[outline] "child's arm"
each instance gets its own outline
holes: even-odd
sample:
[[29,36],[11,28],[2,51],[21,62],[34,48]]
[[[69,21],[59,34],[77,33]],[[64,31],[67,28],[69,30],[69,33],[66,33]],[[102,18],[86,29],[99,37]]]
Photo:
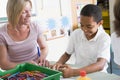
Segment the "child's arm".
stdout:
[[54,69],[59,70],[59,67],[66,63],[69,59],[71,55],[69,55],[66,51],[61,57],[52,67]]
[[97,62],[89,65],[82,68],[72,70],[74,71],[72,75],[75,76],[79,76],[80,73],[78,73],[82,70],[84,70],[88,73],[96,72],[99,71],[103,70],[104,67],[107,62],[107,60],[103,58],[98,58]]

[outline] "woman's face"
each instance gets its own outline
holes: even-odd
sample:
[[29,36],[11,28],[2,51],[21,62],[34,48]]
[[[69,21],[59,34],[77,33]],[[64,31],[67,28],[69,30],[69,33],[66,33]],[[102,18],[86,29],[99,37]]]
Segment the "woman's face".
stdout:
[[27,2],[27,3],[21,14],[19,21],[19,25],[28,25],[30,23],[31,11],[31,6],[29,2]]
[[81,28],[83,31],[87,39],[91,39],[96,35],[98,28],[100,25],[99,23],[95,22],[93,17],[83,16],[81,16],[80,20]]

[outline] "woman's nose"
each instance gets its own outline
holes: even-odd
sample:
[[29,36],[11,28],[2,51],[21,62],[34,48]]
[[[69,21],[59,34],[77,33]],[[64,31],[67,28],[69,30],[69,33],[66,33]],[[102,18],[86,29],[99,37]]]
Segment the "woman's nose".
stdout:
[[27,14],[28,17],[31,17],[31,13],[30,10]]

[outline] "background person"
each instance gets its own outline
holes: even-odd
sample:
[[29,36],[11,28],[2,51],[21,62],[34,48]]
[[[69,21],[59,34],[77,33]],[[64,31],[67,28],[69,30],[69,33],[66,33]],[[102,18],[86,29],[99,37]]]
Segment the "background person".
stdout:
[[111,35],[111,40],[112,48],[114,55],[114,59],[115,63],[117,63],[120,67],[120,48],[119,50],[120,44],[120,8],[119,3],[120,5],[120,0],[116,0],[114,6],[114,14],[115,18],[114,23],[114,29],[115,33],[114,31]]

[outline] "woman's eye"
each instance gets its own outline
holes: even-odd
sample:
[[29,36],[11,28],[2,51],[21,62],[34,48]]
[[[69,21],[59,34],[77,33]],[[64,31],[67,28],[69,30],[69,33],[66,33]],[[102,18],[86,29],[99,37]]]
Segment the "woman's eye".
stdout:
[[24,14],[26,12],[24,11],[21,13]]

